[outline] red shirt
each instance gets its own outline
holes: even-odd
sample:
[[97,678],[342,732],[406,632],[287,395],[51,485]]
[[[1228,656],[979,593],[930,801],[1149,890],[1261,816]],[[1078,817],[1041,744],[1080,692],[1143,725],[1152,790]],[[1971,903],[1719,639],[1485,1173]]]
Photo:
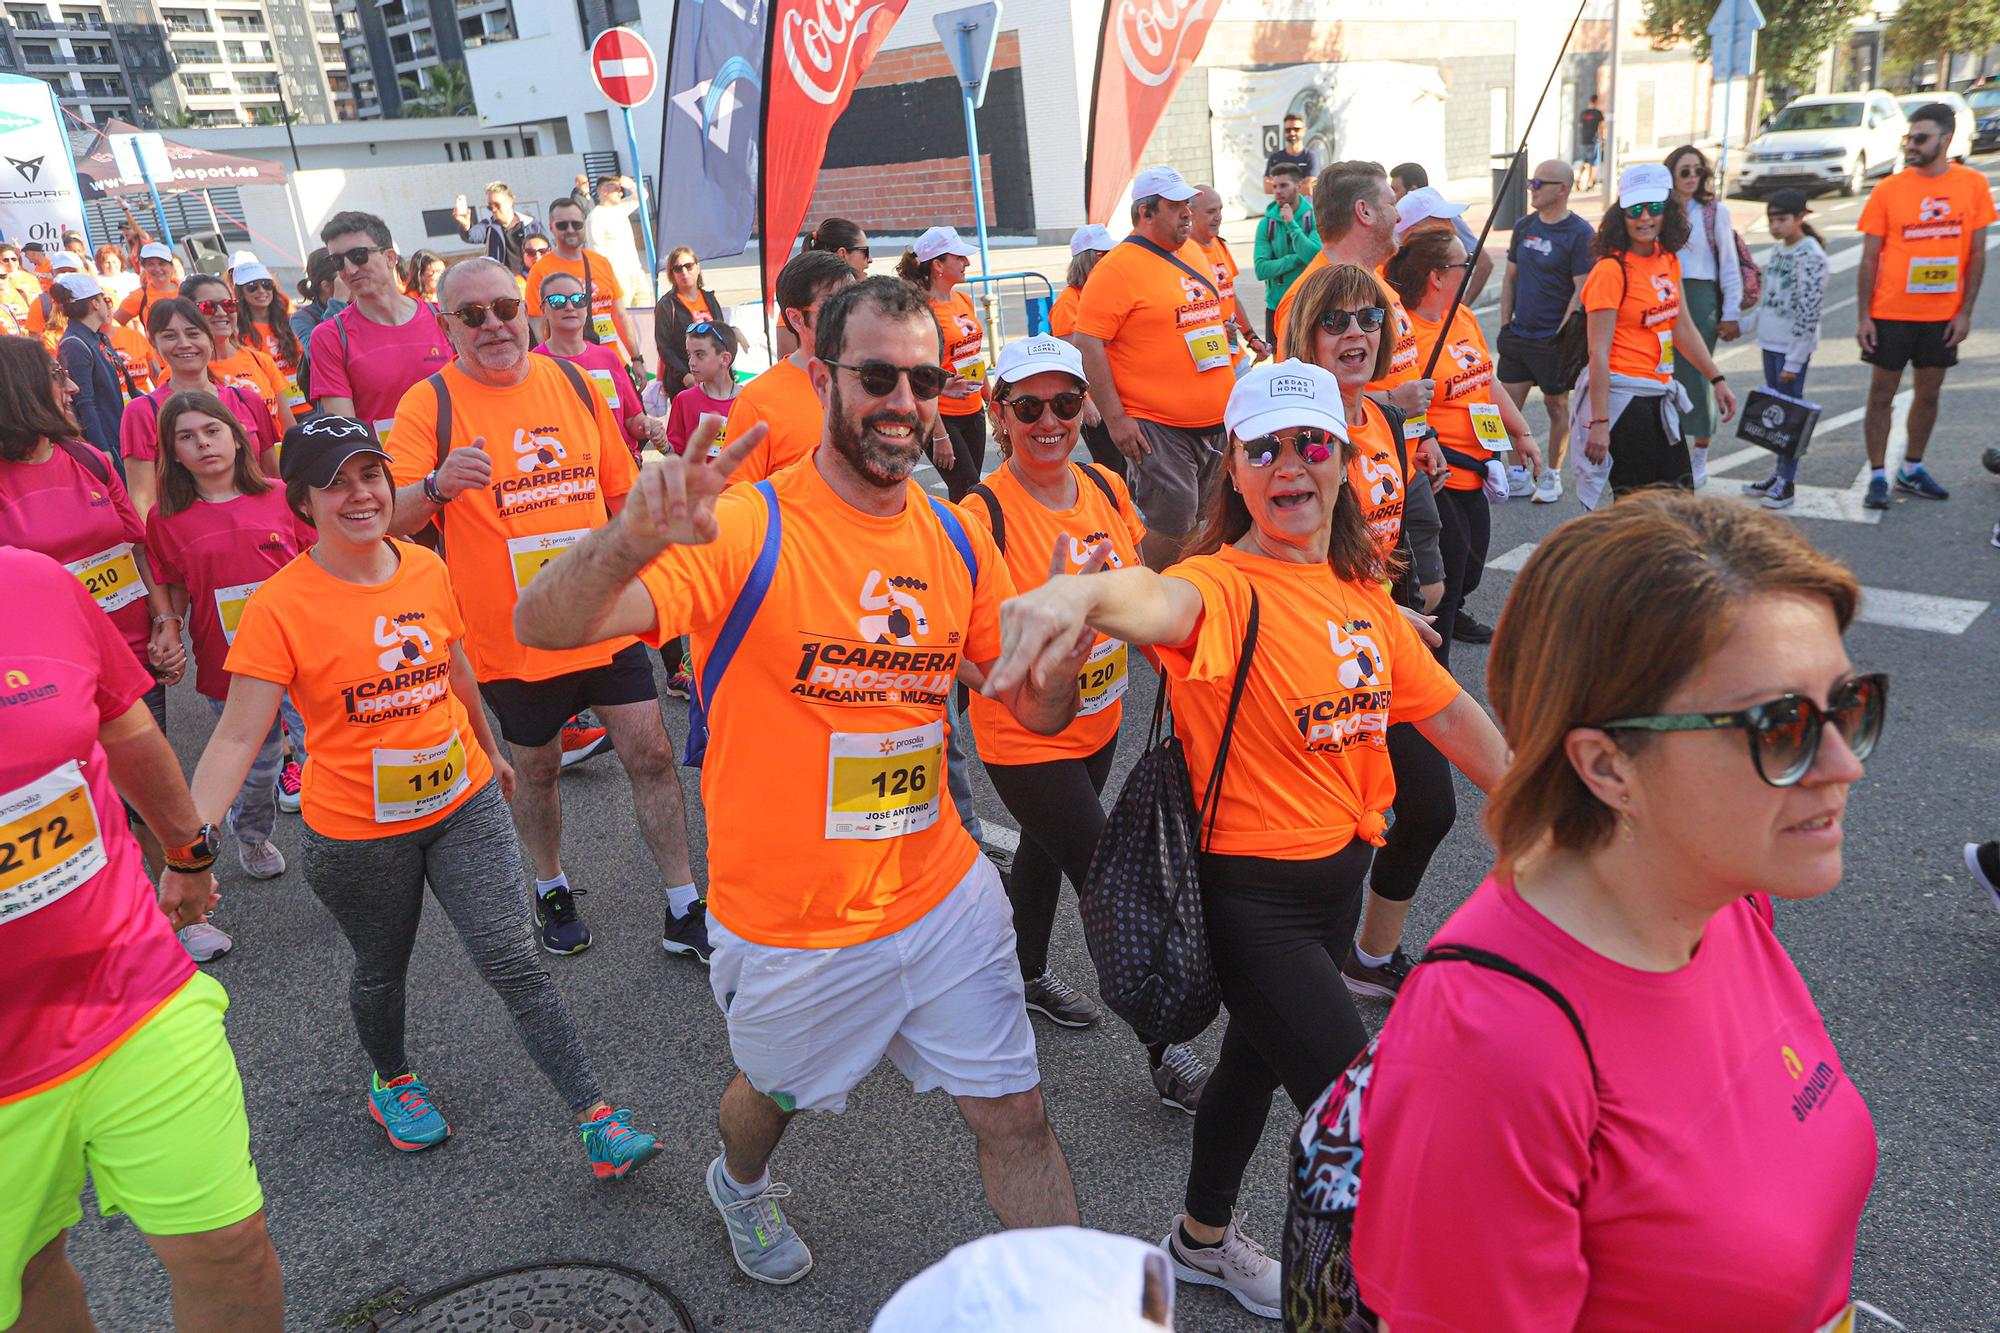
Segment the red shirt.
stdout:
[[314,328],[308,351],[311,385],[315,398],[344,397],[353,401],[355,417],[373,423],[378,434],[386,437],[403,394],[451,361],[453,354],[438,315],[432,307],[418,300],[413,315],[402,325],[381,325],[370,320],[352,304]]
[[217,701],[226,698],[230,678],[223,665],[248,598],[262,582],[314,543],[317,534],[286,507],[282,488],[274,484],[262,494],[213,503],[198,501],[187,509],[167,517],[157,506],[148,520],[146,547],[156,581],[184,586],[188,595],[188,622],[196,665],[196,690]]
[[145,528],[106,458],[107,481],[101,481],[59,447],[45,463],[0,463],[0,545],[39,551],[67,567],[107,614],[139,664],[146,663],[151,613],[134,557],[145,538]]
[[736,394],[727,399],[714,398],[698,383],[681,390],[674,396],[667,421],[667,436],[670,447],[677,453],[683,453],[702,415],[715,415],[724,419],[724,430],[717,435],[711,446],[710,457],[715,456],[726,443],[727,433],[726,425]]
[[642,442],[626,423],[629,418],[642,412],[630,375],[613,347],[605,344],[585,343],[582,354],[570,357],[554,352],[545,342],[532,348],[533,353],[569,361],[583,371],[589,381],[604,399],[619,427],[622,436],[636,458],[642,452]]
[[[120,450],[127,460],[150,461],[160,457],[159,415],[162,408],[177,392],[168,381],[145,394],[127,402],[120,424]],[[280,442],[280,434],[272,411],[256,391],[239,385],[211,382],[210,389],[234,414],[243,425],[251,443],[253,453],[260,457]]]

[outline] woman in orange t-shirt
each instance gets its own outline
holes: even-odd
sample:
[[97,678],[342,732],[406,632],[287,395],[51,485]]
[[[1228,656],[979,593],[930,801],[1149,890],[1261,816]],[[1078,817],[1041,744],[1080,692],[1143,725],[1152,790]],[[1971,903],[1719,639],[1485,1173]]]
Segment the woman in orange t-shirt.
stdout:
[[[1055,295],[1049,313],[1049,333],[1073,344],[1078,311],[1084,286],[1097,264],[1115,243],[1107,228],[1096,224],[1078,228],[1071,238],[1071,258],[1062,290]],[[1124,477],[1128,464],[1104,425],[1096,402],[1086,401],[1082,419],[1082,439],[1094,463]]]
[[205,830],[223,821],[289,693],[313,741],[304,778],[302,851],[307,882],[348,940],[354,955],[350,1004],[359,1040],[374,1067],[367,1108],[397,1150],[416,1151],[444,1141],[450,1129],[408,1062],[404,1040],[405,979],[427,888],[441,902],[478,970],[508,1006],[524,1045],[576,1118],[587,1157],[598,1179],[624,1175],[660,1150],[604,1099],[567,1007],[537,958],[521,902],[523,864],[508,808],[515,777],[492,734],[462,642],[464,626],[443,560],[424,548],[388,539],[394,499],[388,457],[365,422],[326,415],[288,432],[282,454],[286,504],[319,534],[311,548],[260,582],[243,607],[225,665],[231,677],[226,703],[191,784]]
[[[1279,1264],[1241,1231],[1231,1212],[1279,1085],[1303,1111],[1368,1040],[1339,969],[1355,928],[1364,876],[1383,835],[1395,784],[1385,740],[1391,724],[1409,720],[1484,791],[1497,782],[1507,762],[1505,742],[1479,705],[1450,678],[1382,587],[1382,564],[1354,493],[1345,484],[1349,431],[1335,375],[1294,359],[1255,367],[1234,385],[1225,411],[1226,471],[1187,558],[1160,574],[1138,566],[1049,582],[1004,604],[1005,647],[984,688],[997,696],[1089,628],[1134,645],[1156,644],[1194,782],[1204,819],[1201,885],[1209,945],[1229,1023],[1197,1114],[1185,1214],[1171,1227],[1165,1247],[1181,1280],[1222,1286],[1254,1313],[1279,1316]],[[1247,674],[1225,771],[1215,764],[1232,688],[1248,644]]]
[[182,283],[181,295],[194,302],[207,322],[215,350],[209,372],[222,382],[256,392],[270,411],[281,435],[294,424],[294,416],[288,400],[287,377],[272,355],[237,341],[239,301],[220,277],[199,273]]
[[232,270],[237,302],[236,336],[243,347],[269,355],[282,377],[282,400],[295,416],[311,406],[302,391],[299,377],[303,348],[299,337],[291,326],[292,305],[267,268],[258,263],[243,263]]
[[987,365],[984,333],[970,296],[958,289],[965,279],[969,257],[976,253],[951,227],[933,227],[924,232],[899,261],[897,274],[926,294],[941,333],[942,364],[954,377],[938,401],[938,419],[928,453],[946,484],[949,499],[957,504],[982,474],[987,440],[984,385]]

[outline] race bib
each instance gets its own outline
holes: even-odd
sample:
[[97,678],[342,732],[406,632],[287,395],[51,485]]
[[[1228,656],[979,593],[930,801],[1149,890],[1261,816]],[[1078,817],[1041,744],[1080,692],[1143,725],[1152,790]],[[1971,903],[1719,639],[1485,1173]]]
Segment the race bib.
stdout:
[[987,368],[983,350],[975,349],[955,360],[953,367],[954,374],[961,379],[977,383],[983,383],[986,377]]
[[296,413],[308,406],[308,400],[299,385],[296,375],[288,373],[285,378],[284,393],[287,406]]
[[1406,442],[1420,442],[1428,429],[1426,412],[1420,412],[1405,417],[1403,435]]
[[1851,1303],[1831,1319],[1816,1328],[1812,1333],[1853,1333],[1855,1326],[1856,1307]]
[[942,720],[892,733],[833,733],[830,738],[825,836],[830,839],[881,839],[920,832],[937,822],[944,783],[944,726]]
[[422,750],[374,749],[373,758],[375,822],[386,824],[424,817],[450,805],[465,792],[469,784],[465,751],[455,731],[447,744]]
[[702,413],[696,423],[712,419],[722,424],[710,446],[707,457],[711,460],[719,457],[726,443],[726,428],[727,418],[721,414]]
[[226,643],[233,644],[243,611],[252,594],[261,586],[261,580],[217,589],[213,595]]
[[1960,258],[1956,255],[1937,257],[1915,257],[1910,260],[1906,289],[1909,294],[1949,294],[1959,291]]
[[102,611],[111,613],[144,598],[147,592],[139,577],[133,544],[124,543],[93,556],[67,564],[67,568],[84,586]]
[[1183,335],[1197,371],[1206,371],[1230,365],[1231,360],[1228,340],[1223,324],[1213,324],[1186,330]]
[[616,350],[623,356],[624,350],[611,315],[604,312],[597,312],[592,315],[591,321],[593,330],[599,342]]
[[1656,371],[1661,374],[1672,375],[1675,365],[1675,356],[1673,330],[1669,327],[1657,331],[1660,347],[1660,358],[1656,366]]
[[108,861],[87,786],[78,763],[73,760],[0,798],[0,923],[40,909],[67,895],[106,867]]
[[547,564],[592,531],[587,528],[527,536],[509,539],[506,543],[516,589],[525,589]]
[[1079,716],[1090,715],[1103,710],[1122,698],[1129,684],[1127,671],[1128,651],[1126,642],[1107,638],[1095,646],[1079,674],[1081,701],[1077,712]]
[[372,423],[377,434],[382,440],[386,440],[395,420],[393,416],[378,420]]
[[587,373],[613,412],[617,413],[620,406],[619,396],[613,371],[606,369],[591,369]]
[[1493,403],[1475,403],[1467,405],[1475,435],[1482,444],[1489,449],[1504,449],[1507,444],[1507,437],[1499,408]]

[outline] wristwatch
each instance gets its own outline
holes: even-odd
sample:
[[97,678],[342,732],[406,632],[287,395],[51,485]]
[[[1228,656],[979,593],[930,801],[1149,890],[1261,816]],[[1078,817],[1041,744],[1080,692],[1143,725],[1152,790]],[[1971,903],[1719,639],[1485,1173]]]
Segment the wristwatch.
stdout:
[[163,848],[166,868],[181,873],[199,873],[209,870],[218,858],[222,843],[221,831],[214,825],[206,823],[200,827],[196,839],[191,843],[179,846],[167,846]]
[[1710,378],[1711,385],[1723,383],[1726,379],[1726,374],[1718,373]]
[[442,507],[448,503],[448,498],[443,496],[437,485],[437,473],[434,469],[424,477],[422,483],[423,496],[430,502],[438,506]]

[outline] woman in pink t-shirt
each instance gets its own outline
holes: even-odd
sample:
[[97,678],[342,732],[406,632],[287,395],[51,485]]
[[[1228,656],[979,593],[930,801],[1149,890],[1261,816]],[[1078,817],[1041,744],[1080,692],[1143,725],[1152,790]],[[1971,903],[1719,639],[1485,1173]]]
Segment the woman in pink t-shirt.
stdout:
[[[1687,1330],[1788,1333],[1835,1327],[1848,1314],[1856,1233],[1877,1163],[1872,1120],[1774,926],[1770,899],[1807,900],[1830,892],[1841,878],[1844,805],[1881,726],[1887,678],[1856,673],[1841,642],[1859,598],[1855,577],[1778,519],[1727,502],[1645,491],[1557,529],[1525,566],[1505,609],[1488,664],[1489,693],[1515,754],[1487,809],[1498,865],[1432,942],[1488,951],[1554,988],[1576,1018],[1532,983],[1482,964],[1436,961],[1415,968],[1380,1035],[1364,1096],[1331,1094],[1307,1118],[1307,1149],[1358,1118],[1365,1131],[1352,1253],[1360,1299],[1391,1330]],[[1313,1289],[1313,1273],[1290,1272],[1293,1292]]]
[[541,281],[541,295],[548,332],[547,341],[535,347],[533,351],[576,363],[606,399],[636,460],[647,443],[665,447],[664,423],[646,413],[622,359],[610,346],[588,342],[584,336],[590,314],[582,283],[571,274],[551,272]]
[[181,392],[202,392],[216,394],[243,424],[265,475],[276,477],[280,432],[276,417],[257,392],[222,382],[210,369],[218,354],[207,318],[193,301],[175,296],[152,303],[147,316],[147,334],[167,371],[167,378],[151,392],[128,401],[120,425],[120,448],[127,464],[127,480],[134,505],[142,517],[150,513],[158,494],[159,412],[168,399]]

